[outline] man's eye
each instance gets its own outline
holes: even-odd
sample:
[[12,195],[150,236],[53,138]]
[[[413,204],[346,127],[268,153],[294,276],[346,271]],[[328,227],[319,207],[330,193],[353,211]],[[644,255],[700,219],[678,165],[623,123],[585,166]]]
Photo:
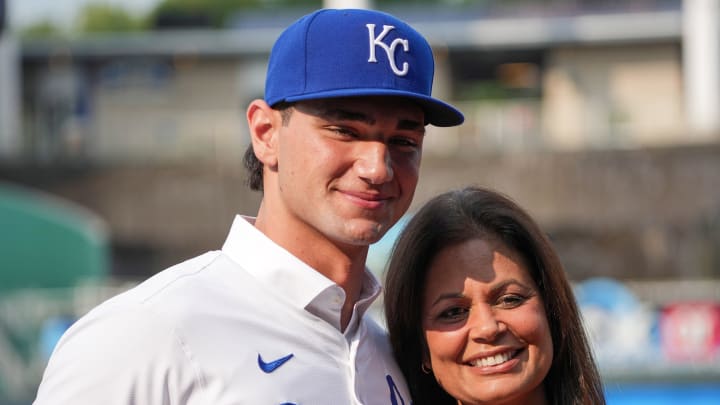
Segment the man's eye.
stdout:
[[357,134],[352,130],[348,128],[342,127],[329,127],[328,129],[333,132],[341,136],[346,137],[357,137]]
[[415,141],[411,139],[407,138],[393,138],[390,143],[394,145],[405,147],[417,147],[418,143]]

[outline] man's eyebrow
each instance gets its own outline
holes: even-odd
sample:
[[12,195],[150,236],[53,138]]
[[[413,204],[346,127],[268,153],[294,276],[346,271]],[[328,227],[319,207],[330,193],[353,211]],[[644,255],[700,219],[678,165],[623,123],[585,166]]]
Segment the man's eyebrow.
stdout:
[[330,119],[348,121],[357,121],[365,123],[369,125],[375,124],[375,119],[365,114],[358,112],[348,110],[340,109],[328,109],[317,112],[319,117],[326,119]]
[[410,130],[414,131],[425,132],[425,125],[421,122],[413,120],[402,119],[398,122],[397,129],[400,130]]
[[[369,125],[373,125],[377,122],[373,117],[363,113],[339,108],[327,108],[329,109],[319,111],[317,115],[321,118],[331,120],[354,121],[362,122]],[[399,119],[397,126],[397,130],[409,130],[425,132],[424,128],[425,126],[422,122],[409,119]]]

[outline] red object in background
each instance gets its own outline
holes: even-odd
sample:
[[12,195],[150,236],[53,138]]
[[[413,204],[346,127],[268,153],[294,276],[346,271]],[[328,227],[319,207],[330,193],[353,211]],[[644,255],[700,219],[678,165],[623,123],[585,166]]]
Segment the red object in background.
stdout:
[[682,302],[669,305],[663,309],[660,319],[660,335],[663,352],[667,359],[675,361],[714,361],[720,352],[720,303],[710,302]]

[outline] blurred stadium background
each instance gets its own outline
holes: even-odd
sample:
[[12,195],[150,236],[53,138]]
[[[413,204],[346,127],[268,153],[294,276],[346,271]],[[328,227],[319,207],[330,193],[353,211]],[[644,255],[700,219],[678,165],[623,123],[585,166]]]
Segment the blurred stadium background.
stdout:
[[[452,101],[466,113],[466,125],[450,129],[429,128],[420,183],[412,209],[440,191],[469,184],[489,185],[513,197],[536,217],[552,239],[575,287],[605,380],[610,404],[720,404],[720,2],[713,0],[477,0],[413,1],[149,0],[141,12],[110,1],[86,1],[71,23],[55,20],[46,12],[41,20],[15,24],[12,17],[39,0],[0,0],[0,405],[30,404],[56,338],[78,317],[104,299],[177,262],[221,245],[235,213],[254,214],[260,197],[245,188],[241,157],[248,142],[243,111],[248,101],[262,94],[267,53],[283,26],[316,7],[368,6],[394,13],[414,25],[432,41],[437,59],[436,96]],[[368,266],[381,277],[392,242],[403,221],[371,249]]]

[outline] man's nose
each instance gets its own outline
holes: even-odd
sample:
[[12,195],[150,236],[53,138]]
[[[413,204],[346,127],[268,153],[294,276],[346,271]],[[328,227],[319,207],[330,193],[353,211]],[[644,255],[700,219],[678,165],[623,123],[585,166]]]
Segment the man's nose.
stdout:
[[373,141],[374,142],[367,142],[360,146],[361,150],[357,160],[355,164],[358,175],[370,184],[382,184],[392,180],[394,175],[392,165],[392,160],[388,147],[385,143]]

